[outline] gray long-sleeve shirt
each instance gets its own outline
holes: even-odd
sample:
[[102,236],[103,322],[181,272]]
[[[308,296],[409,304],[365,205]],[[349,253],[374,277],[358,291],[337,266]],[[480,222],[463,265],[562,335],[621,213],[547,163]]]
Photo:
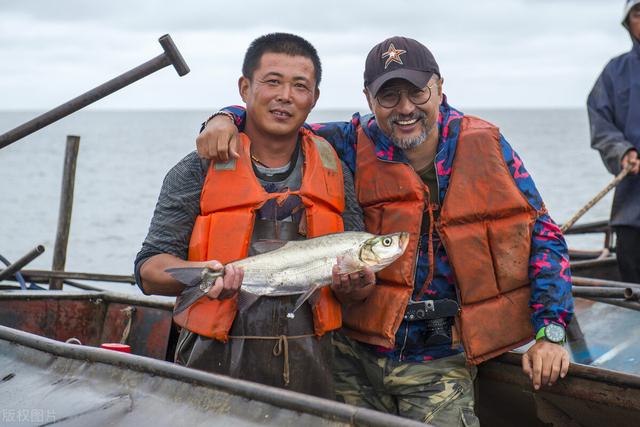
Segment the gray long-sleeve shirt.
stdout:
[[[182,259],[187,259],[189,243],[195,219],[200,213],[200,197],[207,171],[208,163],[201,160],[195,151],[186,156],[169,171],[165,177],[151,222],[148,233],[136,258],[134,270],[137,283],[143,291],[140,278],[140,268],[145,261],[152,256],[164,253],[170,254]],[[347,166],[342,164],[345,190],[345,209],[342,215],[346,231],[364,231],[363,212],[356,199],[352,173]]]

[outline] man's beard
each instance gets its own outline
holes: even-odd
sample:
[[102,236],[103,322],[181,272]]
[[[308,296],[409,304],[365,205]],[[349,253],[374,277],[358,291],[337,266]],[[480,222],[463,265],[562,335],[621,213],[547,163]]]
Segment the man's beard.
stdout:
[[[390,139],[394,145],[404,150],[415,148],[424,142],[429,134],[431,129],[428,127],[427,116],[423,111],[418,111],[408,116],[404,115],[394,115],[388,119],[387,124],[391,132]],[[404,120],[402,121],[413,120],[418,119],[417,123],[422,125],[422,130],[418,136],[407,138],[397,138],[394,131],[396,127],[395,121]]]

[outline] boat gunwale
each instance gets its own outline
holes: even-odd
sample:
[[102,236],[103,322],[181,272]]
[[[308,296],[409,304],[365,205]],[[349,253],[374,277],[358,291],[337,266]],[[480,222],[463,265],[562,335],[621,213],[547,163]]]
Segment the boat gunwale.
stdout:
[[[145,306],[171,310],[175,304],[171,301],[167,301],[147,296],[140,296],[106,291],[102,292],[90,291],[76,291],[70,292],[31,290],[18,290],[5,292],[0,291],[0,300],[48,299],[93,300],[99,298],[108,302],[121,303],[134,303]],[[603,381],[616,385],[640,388],[640,375],[636,375],[615,371],[600,367],[594,367],[586,365],[571,363],[570,368],[570,375],[592,380]],[[520,366],[522,353],[511,351],[484,363],[499,362]],[[50,340],[54,343],[59,343],[58,341]],[[0,328],[7,328],[1,324]],[[46,338],[31,334],[36,337]]]
[[113,292],[108,290],[100,291],[85,291],[31,290],[0,290],[0,300],[22,300],[45,299],[89,300],[101,299],[107,302],[120,303],[132,303],[141,306],[163,309],[168,310],[173,310],[175,302],[151,296]]
[[0,340],[19,345],[64,358],[105,364],[129,369],[139,372],[208,387],[213,387],[219,390],[286,409],[314,415],[324,419],[342,420],[353,425],[367,425],[377,427],[385,427],[390,425],[412,427],[426,425],[416,421],[364,408],[357,407],[338,402],[251,382],[184,367],[176,364],[147,357],[117,352],[91,347],[68,344],[0,325]]
[[[601,382],[616,386],[634,388],[640,390],[640,375],[636,375],[615,371],[600,367],[595,367],[571,362],[567,377],[574,377]],[[510,365],[521,366],[522,353],[512,351],[484,363],[504,363]],[[522,375],[525,376],[524,372]]]

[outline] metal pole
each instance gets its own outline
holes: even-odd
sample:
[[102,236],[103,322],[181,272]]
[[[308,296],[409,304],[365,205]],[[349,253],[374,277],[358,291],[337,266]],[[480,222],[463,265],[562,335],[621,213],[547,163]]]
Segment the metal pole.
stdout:
[[624,289],[624,297],[626,300],[633,301],[639,301],[640,299],[640,291],[639,289],[631,288],[628,288]]
[[573,285],[585,286],[608,287],[625,288],[640,289],[640,284],[634,283],[615,281],[600,279],[589,278],[583,277],[573,276],[572,281]]
[[632,290],[629,288],[605,287],[585,286],[572,286],[572,293],[574,297],[601,298],[614,298],[625,299],[625,292]]
[[[58,271],[36,270],[22,270],[21,273],[25,279],[36,282],[47,282],[52,278],[68,280],[82,280],[106,282],[110,282],[135,284],[135,279],[133,275],[117,275],[92,273],[72,272]],[[4,270],[0,270],[0,274],[4,274]]]
[[84,290],[97,291],[102,291],[105,290],[99,287],[88,285],[69,280],[65,280],[64,283],[70,286],[80,289]]
[[156,57],[85,93],[25,123],[5,133],[0,136],[0,149],[1,149],[22,138],[108,95],[169,65],[173,65],[180,76],[187,74],[190,70],[169,35],[167,34],[158,39],[165,52]]
[[588,299],[599,302],[603,303],[622,307],[638,311],[640,311],[640,303],[632,301],[612,299],[610,298],[588,298]]
[[28,253],[15,262],[8,266],[4,269],[0,271],[0,281],[1,281],[12,276],[24,266],[43,253],[45,250],[44,246],[38,245]]
[[[66,262],[66,257],[72,213],[77,159],[79,148],[80,136],[67,135],[63,172],[56,238],[55,242],[52,266],[52,271],[64,271]],[[63,279],[52,278],[49,282],[49,290],[61,290],[63,286]]]

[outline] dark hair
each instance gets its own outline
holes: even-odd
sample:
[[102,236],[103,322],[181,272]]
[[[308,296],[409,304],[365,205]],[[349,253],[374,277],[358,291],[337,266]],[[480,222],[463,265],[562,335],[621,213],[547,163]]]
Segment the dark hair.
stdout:
[[316,50],[310,43],[301,37],[293,34],[283,33],[271,33],[262,36],[254,40],[246,51],[242,68],[242,72],[244,77],[252,80],[253,74],[258,67],[262,56],[267,53],[276,53],[285,54],[291,56],[301,56],[310,59],[314,65],[315,73],[316,87],[318,87],[321,81],[322,69],[320,60]]

